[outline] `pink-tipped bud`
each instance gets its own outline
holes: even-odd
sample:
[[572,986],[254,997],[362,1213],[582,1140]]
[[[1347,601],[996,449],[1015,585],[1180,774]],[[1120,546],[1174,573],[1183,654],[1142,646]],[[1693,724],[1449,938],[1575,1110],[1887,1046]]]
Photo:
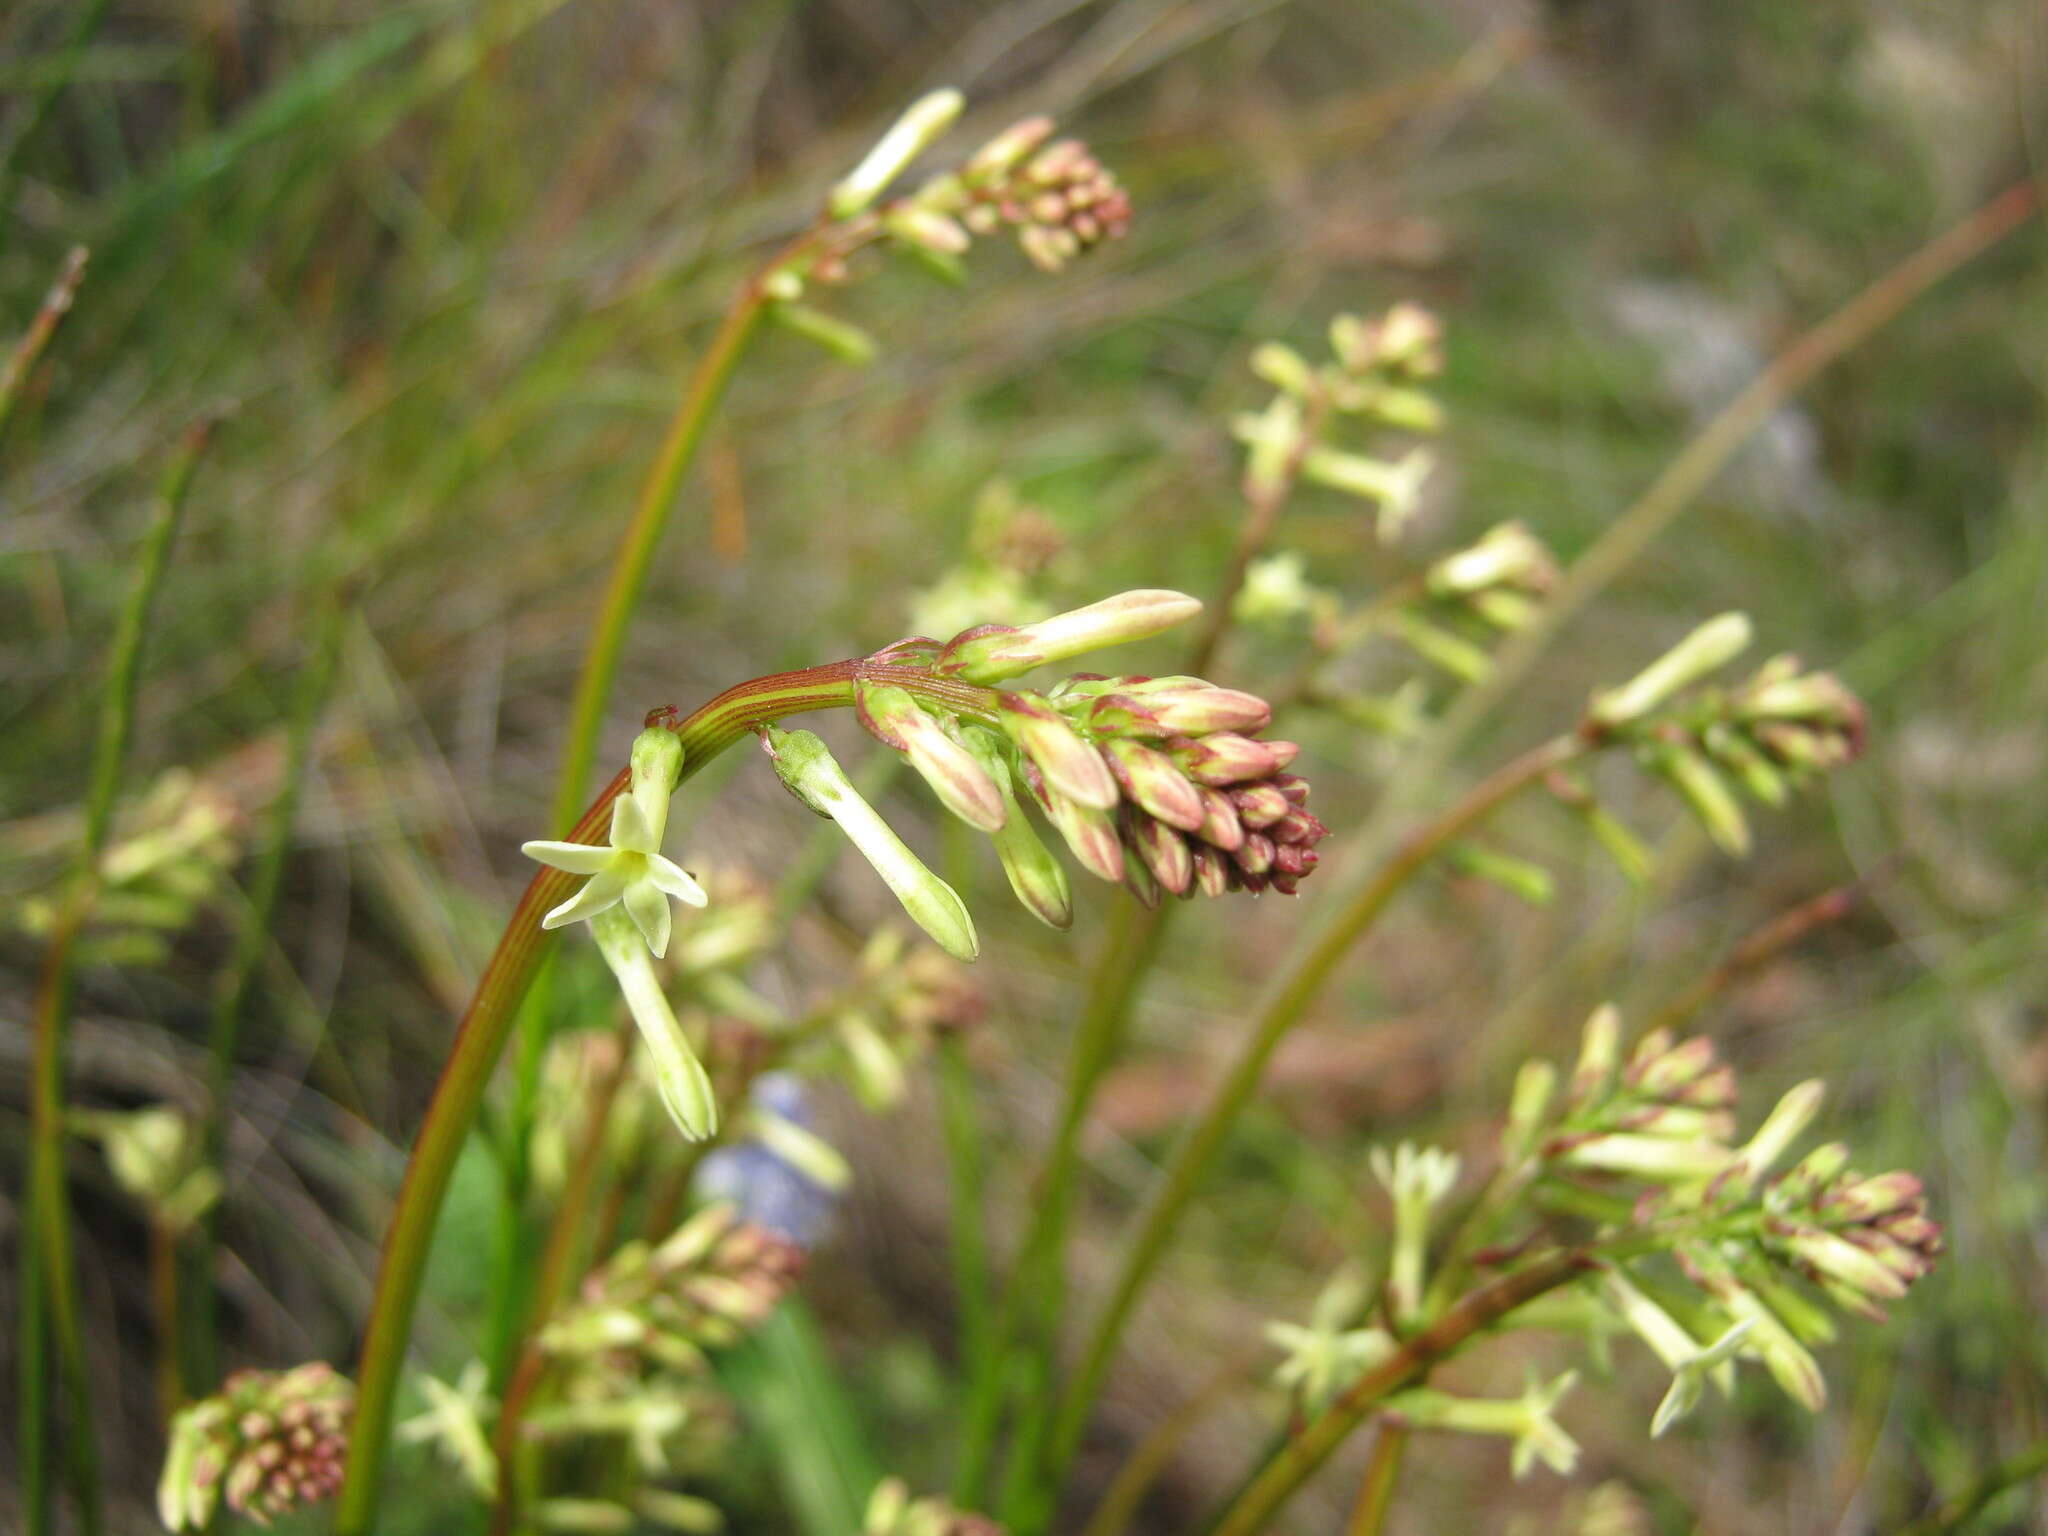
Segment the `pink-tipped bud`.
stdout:
[[1193,878],[1193,862],[1189,845],[1179,833],[1148,816],[1129,813],[1126,825],[1126,841],[1164,890],[1179,896],[1189,891]]
[[1269,744],[1230,732],[1220,732],[1187,742],[1173,744],[1170,749],[1186,775],[1197,783],[1214,787],[1224,787],[1250,780],[1266,779],[1276,771],[1278,764]]
[[1021,692],[1005,692],[998,697],[1003,727],[1027,759],[1043,774],[1048,788],[1082,806],[1107,811],[1119,801],[1116,782],[1096,751],[1079,735],[1060,712],[1038,695]]
[[1205,821],[1206,812],[1194,784],[1190,783],[1171,758],[1162,753],[1128,740],[1112,740],[1101,747],[1102,754],[1126,796],[1148,813],[1180,831],[1198,831]]
[[1233,855],[1238,868],[1248,875],[1261,876],[1268,874],[1273,868],[1276,849],[1273,841],[1262,833],[1250,832],[1246,836],[1242,845]]
[[1265,829],[1279,822],[1289,814],[1292,808],[1284,795],[1270,783],[1261,782],[1234,786],[1227,794],[1244,826],[1254,829]]
[[1223,792],[1207,787],[1199,787],[1198,792],[1205,810],[1205,821],[1197,833],[1205,842],[1227,852],[1241,846],[1245,833],[1244,825],[1230,799]]
[[1215,899],[1230,890],[1229,862],[1216,848],[1198,845],[1191,849],[1195,889],[1205,896]]
[[1246,692],[1204,685],[1134,690],[1106,695],[1096,701],[1089,713],[1089,725],[1098,731],[1152,737],[1180,735],[1203,736],[1219,732],[1244,732],[1260,730],[1271,720],[1271,707],[1266,701]]
[[1123,878],[1126,863],[1113,818],[1108,812],[1076,802],[1048,785],[1043,786],[1040,798],[1048,819],[1065,840],[1079,863],[1093,875],[1114,882]]
[[924,710],[906,689],[862,684],[856,690],[857,712],[864,726],[879,740],[901,752],[948,809],[979,830],[993,833],[1004,825],[1008,810],[1000,787],[972,753],[952,738],[938,720]]
[[999,177],[1012,170],[1047,141],[1055,130],[1056,124],[1051,117],[1039,116],[1019,121],[981,147],[966,163],[962,171],[963,178],[972,183]]

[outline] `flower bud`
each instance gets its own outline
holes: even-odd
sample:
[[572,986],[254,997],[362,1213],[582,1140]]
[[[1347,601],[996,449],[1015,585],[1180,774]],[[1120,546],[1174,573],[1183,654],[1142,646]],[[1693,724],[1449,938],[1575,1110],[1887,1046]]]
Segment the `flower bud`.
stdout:
[[1019,121],[984,145],[969,158],[962,170],[962,177],[971,183],[1006,175],[1050,138],[1056,127],[1054,120],[1044,115]]
[[1508,1115],[1501,1135],[1501,1159],[1504,1166],[1511,1167],[1527,1157],[1534,1147],[1556,1086],[1557,1071],[1549,1061],[1538,1058],[1525,1062],[1518,1072],[1514,1083]]
[[1628,683],[1595,695],[1588,716],[1600,726],[1614,727],[1637,721],[1675,694],[1724,666],[1751,643],[1753,632],[1748,616],[1733,611],[1703,623]]
[[1111,740],[1100,749],[1116,781],[1127,797],[1152,816],[1181,831],[1199,831],[1207,815],[1196,788],[1167,755],[1127,740]]
[[1083,867],[1100,878],[1113,882],[1123,879],[1126,864],[1114,821],[1109,812],[1079,803],[1046,785],[1038,795],[1049,819]]
[[885,215],[884,225],[890,234],[907,244],[934,255],[953,256],[965,253],[973,244],[969,232],[953,218],[930,209],[911,207]]
[[770,725],[763,739],[785,786],[811,809],[834,820],[880,875],[907,913],[941,948],[961,961],[973,961],[979,950],[971,918],[957,893],[928,869],[858,793],[820,738],[807,731],[786,731]]
[[1150,737],[1253,731],[1263,728],[1271,719],[1271,705],[1254,695],[1190,680],[1190,685],[1147,688],[1113,692],[1098,697],[1088,712],[1087,725],[1098,733]]
[[1018,629],[994,627],[964,632],[948,643],[939,662],[939,672],[986,684],[1004,681],[1044,663],[1150,637],[1186,621],[1201,609],[1199,600],[1171,590],[1145,589],[1126,592]]
[[1150,816],[1131,814],[1126,817],[1125,843],[1134,851],[1160,886],[1177,896],[1189,892],[1193,880],[1193,864],[1189,846],[1180,834]]
[[1000,694],[998,702],[1002,725],[1027,760],[1041,772],[1049,789],[1081,806],[1106,811],[1117,805],[1118,793],[1115,780],[1099,754],[1047,700],[1029,692],[1011,691]]
[[1817,1113],[1825,1093],[1825,1086],[1820,1080],[1810,1080],[1796,1086],[1781,1098],[1751,1139],[1737,1154],[1744,1184],[1751,1186],[1782,1158],[1791,1145],[1808,1127]]
[[1589,1017],[1583,1031],[1581,1052],[1569,1087],[1569,1102],[1574,1106],[1581,1106],[1602,1095],[1609,1089],[1620,1058],[1621,1017],[1613,1004],[1601,1004]]
[[1636,1176],[1653,1182],[1686,1182],[1714,1177],[1728,1167],[1732,1154],[1727,1147],[1704,1141],[1681,1141],[1626,1132],[1594,1136],[1564,1149],[1560,1160],[1571,1166]]
[[1547,591],[1556,581],[1557,568],[1548,550],[1520,521],[1510,521],[1490,529],[1477,543],[1434,562],[1425,575],[1425,588],[1431,595],[1442,598],[1463,597],[1502,587],[1532,592]]
[[1266,342],[1255,348],[1250,359],[1251,370],[1262,380],[1294,396],[1307,396],[1315,390],[1314,375],[1307,361],[1291,348],[1276,342]]
[[1745,816],[1726,783],[1702,754],[1685,745],[1674,745],[1649,753],[1646,764],[1671,782],[1717,846],[1732,857],[1743,857],[1751,850],[1751,837]]
[[948,735],[944,727],[904,688],[863,683],[856,685],[856,706],[862,723],[878,740],[902,753],[948,809],[979,831],[994,832],[1004,825],[1006,814],[1004,797],[996,782],[973,754]]
[[809,306],[794,302],[778,301],[768,306],[767,315],[777,324],[826,350],[842,361],[858,366],[864,366],[873,361],[879,350],[878,344],[869,333],[857,326]]
[[853,170],[832,189],[827,206],[833,219],[847,219],[865,210],[918,157],[946,132],[964,109],[965,99],[959,91],[949,88],[928,93],[906,110]]
[[1267,779],[1285,765],[1277,749],[1281,744],[1258,741],[1230,732],[1221,732],[1184,743],[1169,744],[1169,752],[1188,777],[1199,784],[1214,787],[1225,787],[1253,780]]
[[1233,434],[1247,446],[1247,456],[1243,484],[1246,495],[1254,499],[1271,496],[1285,487],[1303,443],[1304,423],[1301,407],[1292,395],[1278,394],[1261,414],[1240,414],[1233,422]]
[[1205,820],[1196,833],[1205,842],[1227,853],[1241,847],[1245,834],[1245,828],[1230,798],[1219,790],[1198,785],[1197,793],[1204,808]]
[[1073,914],[1071,891],[1064,867],[1039,839],[1017,802],[1009,770],[994,736],[979,727],[967,731],[967,747],[1001,788],[1007,813],[1004,822],[992,835],[992,842],[1012,890],[1020,902],[1039,919],[1055,929],[1064,930],[1071,926]]

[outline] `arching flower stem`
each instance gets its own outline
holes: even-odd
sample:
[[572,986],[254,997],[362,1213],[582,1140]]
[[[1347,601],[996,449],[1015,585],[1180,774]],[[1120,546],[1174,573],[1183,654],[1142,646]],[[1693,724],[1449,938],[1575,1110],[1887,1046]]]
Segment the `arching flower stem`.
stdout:
[[[464,1014],[413,1148],[391,1219],[359,1364],[357,1401],[348,1467],[336,1514],[338,1536],[362,1536],[373,1526],[397,1388],[432,1237],[455,1165],[527,991],[553,937],[540,928],[541,915],[568,897],[579,877],[544,867],[528,882]],[[728,689],[686,717],[658,711],[649,723],[661,724],[666,713],[685,753],[681,773],[686,779],[759,726],[791,715],[852,705],[856,682],[891,683],[956,713],[994,722],[995,690],[867,657],[752,680]],[[620,771],[567,832],[568,842],[601,842],[611,824],[613,800],[629,785],[629,771]]]

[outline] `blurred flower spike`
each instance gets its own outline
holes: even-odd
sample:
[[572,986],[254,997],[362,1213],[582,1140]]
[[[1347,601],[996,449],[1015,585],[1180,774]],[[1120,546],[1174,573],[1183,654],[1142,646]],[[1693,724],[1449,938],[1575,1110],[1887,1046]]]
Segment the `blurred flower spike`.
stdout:
[[1643,767],[1670,783],[1717,845],[1733,856],[1747,853],[1753,841],[1738,791],[1773,809],[1785,804],[1792,791],[1852,762],[1864,751],[1868,716],[1862,701],[1830,673],[1805,671],[1796,657],[1782,654],[1765,663],[1748,681],[1733,689],[1698,686],[1749,646],[1753,628],[1745,615],[1730,612],[1701,625],[1626,684],[1594,694],[1582,728],[1590,739],[1631,745]]
[[[1603,1264],[1591,1286],[1601,1305],[1649,1346],[1674,1376],[1651,1427],[1659,1435],[1698,1404],[1706,1380],[1728,1388],[1735,1359],[1758,1359],[1792,1398],[1815,1411],[1825,1402],[1825,1382],[1809,1347],[1831,1341],[1836,1329],[1821,1301],[1874,1320],[1931,1268],[1942,1248],[1940,1227],[1929,1218],[1920,1179],[1902,1170],[1869,1177],[1850,1168],[1848,1148],[1829,1143],[1777,1173],[1822,1106],[1822,1084],[1806,1081],[1786,1090],[1747,1141],[1736,1141],[1737,1079],[1709,1039],[1654,1030],[1624,1055],[1619,1014],[1604,1006],[1588,1020],[1579,1061],[1560,1103],[1550,1107],[1551,1070],[1523,1100],[1503,1141],[1504,1177],[1532,1190],[1539,1208],[1613,1211],[1606,1235],[1624,1240],[1630,1257]],[[1650,1278],[1661,1255],[1701,1296],[1688,1306],[1667,1303],[1672,1277]]]
[[228,1378],[219,1394],[188,1405],[174,1416],[158,1492],[158,1513],[165,1526],[174,1533],[210,1529],[224,1500],[228,1509],[260,1525],[333,1495],[339,1488],[347,1449],[346,1428],[354,1403],[354,1386],[323,1362],[312,1362],[285,1372],[242,1371]]
[[1004,1527],[985,1516],[957,1510],[948,1500],[938,1497],[912,1497],[902,1479],[886,1477],[873,1491],[864,1514],[861,1536],[1004,1536]]

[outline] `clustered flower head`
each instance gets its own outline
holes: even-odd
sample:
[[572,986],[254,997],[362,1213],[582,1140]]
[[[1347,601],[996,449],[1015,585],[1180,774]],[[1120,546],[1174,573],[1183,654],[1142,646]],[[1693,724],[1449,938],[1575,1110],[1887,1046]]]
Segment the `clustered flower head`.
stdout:
[[1605,1299],[1674,1372],[1673,1385],[1652,1426],[1659,1434],[1697,1401],[1702,1378],[1725,1379],[1730,1360],[1758,1358],[1789,1395],[1813,1410],[1825,1401],[1825,1383],[1808,1347],[1833,1339],[1834,1323],[1813,1296],[1874,1320],[1931,1268],[1942,1247],[1940,1227],[1928,1217],[1921,1181],[1903,1170],[1868,1177],[1850,1168],[1848,1148],[1829,1143],[1773,1176],[1820,1109],[1822,1084],[1804,1082],[1787,1091],[1746,1141],[1736,1140],[1736,1077],[1705,1036],[1681,1040],[1660,1029],[1622,1055],[1619,1015],[1604,1006],[1589,1019],[1578,1064],[1552,1119],[1555,1070],[1533,1062],[1521,1075],[1503,1144],[1505,1161],[1539,1182],[1539,1204],[1548,1180],[1581,1193],[1558,1208],[1584,1212],[1587,1200],[1612,1202],[1614,1229],[1668,1232],[1667,1250],[1701,1298],[1683,1323],[1653,1292],[1641,1263],[1615,1262],[1602,1283]]
[[208,1529],[223,1499],[229,1509],[262,1525],[296,1509],[332,1496],[340,1487],[347,1450],[347,1425],[354,1406],[354,1386],[323,1362],[311,1362],[284,1372],[242,1371],[229,1377],[218,1394],[182,1408],[171,1422],[170,1442],[158,1489],[159,1516],[172,1532]]
[[[1021,627],[979,625],[943,642],[918,636],[887,647],[855,665],[856,712],[870,734],[902,755],[953,813],[990,836],[1014,892],[1027,909],[1057,929],[1072,923],[1072,897],[1065,872],[1034,832],[1021,804],[1033,801],[1087,871],[1124,885],[1149,906],[1162,897],[1273,889],[1291,895],[1319,860],[1314,847],[1328,830],[1307,808],[1308,784],[1287,771],[1299,748],[1259,736],[1272,712],[1265,700],[1197,678],[1077,675],[1042,691],[996,686],[1045,663],[1159,633],[1200,611],[1197,600],[1169,591],[1142,589]],[[979,951],[972,922],[957,894],[925,866],[856,791],[819,737],[771,726],[761,735],[784,785],[813,811],[836,820],[926,932],[955,959],[972,960]]]
[[987,1516],[958,1510],[944,1497],[912,1497],[904,1481],[891,1477],[878,1484],[870,1498],[863,1520],[861,1536],[1004,1536],[1005,1528]]
[[1351,314],[1337,315],[1330,327],[1331,360],[1317,367],[1288,345],[1272,340],[1254,349],[1251,368],[1277,391],[1264,410],[1235,418],[1232,431],[1247,448],[1244,482],[1247,496],[1257,501],[1285,487],[1295,477],[1365,499],[1375,505],[1377,534],[1384,543],[1396,541],[1418,507],[1423,486],[1435,469],[1435,455],[1418,445],[1391,459],[1343,448],[1331,439],[1331,417],[1339,415],[1409,434],[1435,434],[1445,422],[1442,407],[1424,386],[1442,370],[1441,325],[1433,314],[1404,302],[1373,321]]
[[706,1205],[659,1246],[630,1242],[587,1278],[578,1297],[541,1329],[540,1346],[553,1356],[652,1361],[671,1370],[694,1374],[703,1368],[705,1348],[728,1347],[759,1328],[796,1282],[804,1262],[801,1250],[787,1238],[739,1220],[731,1205]]
[[1584,728],[1593,736],[1632,744],[1643,765],[1671,782],[1715,841],[1733,855],[1748,852],[1749,827],[1730,780],[1757,801],[1771,807],[1783,806],[1791,790],[1856,760],[1866,744],[1867,712],[1861,701],[1831,673],[1804,671],[1797,657],[1782,654],[1766,662],[1748,681],[1732,689],[1702,688],[1684,698],[1675,697],[1730,661],[1749,644],[1753,629],[1744,614],[1730,613],[1704,623],[1628,683],[1594,695]]

